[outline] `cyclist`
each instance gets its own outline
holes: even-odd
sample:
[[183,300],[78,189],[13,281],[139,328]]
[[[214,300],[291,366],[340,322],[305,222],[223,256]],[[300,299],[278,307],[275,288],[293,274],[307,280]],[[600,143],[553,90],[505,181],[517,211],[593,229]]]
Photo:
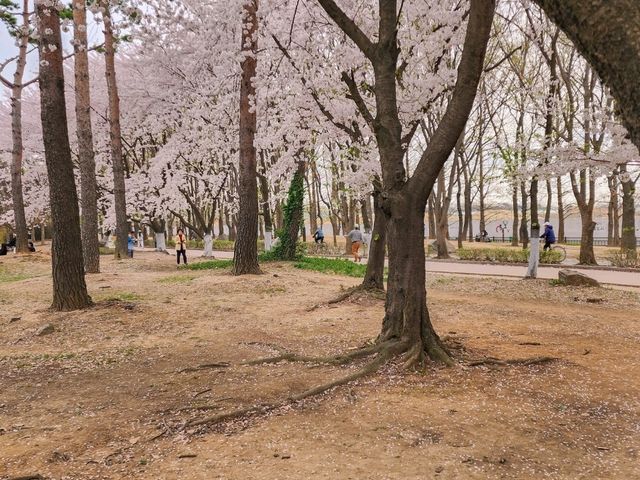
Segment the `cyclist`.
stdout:
[[543,251],[550,249],[552,244],[556,243],[556,237],[553,228],[552,224],[549,222],[544,222],[544,228],[545,226],[544,233],[539,237],[545,239],[545,243],[543,249]]

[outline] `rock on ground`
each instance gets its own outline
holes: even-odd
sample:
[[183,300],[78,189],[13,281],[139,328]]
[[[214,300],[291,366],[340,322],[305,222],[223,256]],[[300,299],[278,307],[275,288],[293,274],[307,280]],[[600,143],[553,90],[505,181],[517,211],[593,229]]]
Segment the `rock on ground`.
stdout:
[[570,286],[580,286],[599,287],[600,285],[598,281],[584,274],[584,273],[569,269],[563,269],[559,271],[559,280],[562,284]]

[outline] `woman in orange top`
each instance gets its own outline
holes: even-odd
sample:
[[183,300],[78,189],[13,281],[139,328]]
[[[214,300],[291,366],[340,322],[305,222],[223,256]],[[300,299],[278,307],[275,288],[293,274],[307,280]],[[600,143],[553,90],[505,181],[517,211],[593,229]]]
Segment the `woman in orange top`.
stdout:
[[187,240],[183,230],[178,228],[175,244],[177,263],[180,266],[180,256],[182,255],[185,265],[187,265],[186,249],[187,245]]

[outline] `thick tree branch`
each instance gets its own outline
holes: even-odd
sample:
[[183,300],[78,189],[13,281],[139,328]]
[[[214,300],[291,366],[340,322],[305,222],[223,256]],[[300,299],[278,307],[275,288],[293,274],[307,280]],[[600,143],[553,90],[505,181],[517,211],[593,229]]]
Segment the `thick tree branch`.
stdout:
[[428,146],[422,156],[414,174],[404,187],[411,192],[418,195],[421,200],[426,200],[440,171],[451,153],[463,130],[474,102],[478,85],[484,66],[484,60],[495,8],[495,0],[471,0],[471,7],[461,60],[458,70],[458,76],[454,90],[446,111],[437,129],[431,138]]
[[347,16],[333,0],[318,0],[318,2],[325,11],[349,38],[354,42],[367,58],[372,60],[375,54],[375,45],[357,25],[356,23]]

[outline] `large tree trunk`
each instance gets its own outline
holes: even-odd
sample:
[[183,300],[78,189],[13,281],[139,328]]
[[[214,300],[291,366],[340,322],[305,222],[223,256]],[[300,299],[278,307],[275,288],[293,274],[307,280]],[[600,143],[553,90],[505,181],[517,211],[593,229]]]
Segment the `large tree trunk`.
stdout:
[[374,127],[382,170],[383,190],[382,206],[388,217],[389,275],[385,315],[379,341],[394,340],[408,350],[408,364],[421,363],[425,356],[451,364],[450,357],[442,345],[430,321],[426,303],[425,258],[423,237],[425,206],[438,176],[463,131],[473,104],[484,61],[495,5],[494,0],[472,0],[467,29],[455,87],[446,111],[410,179],[405,182],[406,174],[403,159],[402,127],[399,118],[396,92],[397,68],[399,49],[397,43],[398,5],[396,0],[379,0],[380,19],[377,40],[374,44],[332,0],[318,0],[324,9],[372,62],[375,79],[376,116],[369,121]]
[[425,353],[432,359],[449,363],[449,356],[432,325],[426,301],[425,255],[423,238],[424,224],[424,202],[412,202],[405,205],[396,205],[392,209],[393,213],[388,225],[389,259],[389,268],[385,309],[385,315],[379,340],[406,339],[412,344],[411,351],[421,360]]
[[53,232],[52,251],[53,299],[52,308],[59,311],[85,308],[91,304],[85,281],[77,194],[74,178],[67,126],[66,109],[64,91],[64,75],[60,29],[60,20],[56,8],[45,6],[44,2],[38,2],[36,7],[37,11],[39,40],[40,64],[39,84],[40,88],[42,129],[49,184]]
[[120,119],[120,105],[115,66],[115,40],[109,3],[108,1],[103,3],[104,11],[105,59],[105,71],[109,103],[109,119],[112,169],[114,182],[114,200],[116,225],[115,259],[128,259],[127,250],[128,228],[126,208],[125,178]]
[[233,271],[234,275],[253,274],[261,273],[258,263],[257,241],[258,237],[258,211],[256,149],[254,143],[257,127],[256,119],[255,100],[256,91],[253,79],[256,75],[257,59],[258,15],[258,0],[247,0],[243,6],[242,50],[245,55],[241,63],[240,112],[240,134],[239,211],[236,243],[235,241]]
[[81,181],[82,239],[85,272],[90,273],[100,273],[100,259],[98,230],[97,187],[91,118],[89,71],[89,66],[87,50],[88,45],[86,29],[86,7],[85,2],[74,2],[72,5],[74,24],[75,98],[75,105],[77,129],[78,153]]
[[596,227],[596,223],[592,219],[592,215],[590,212],[581,210],[581,221],[582,225],[581,230],[581,239],[579,257],[579,264],[586,265],[597,265],[593,244],[595,227]]
[[[28,253],[28,230],[26,220],[22,182],[23,145],[22,130],[22,102],[23,80],[27,57],[27,49],[30,36],[26,33],[21,35],[18,40],[19,46],[19,53],[13,78],[13,84],[11,90],[12,151],[11,176],[11,184],[16,240],[16,253]],[[28,33],[30,23],[29,2],[24,0],[22,13],[23,21],[23,27]]]

